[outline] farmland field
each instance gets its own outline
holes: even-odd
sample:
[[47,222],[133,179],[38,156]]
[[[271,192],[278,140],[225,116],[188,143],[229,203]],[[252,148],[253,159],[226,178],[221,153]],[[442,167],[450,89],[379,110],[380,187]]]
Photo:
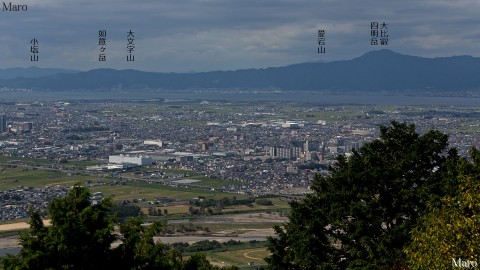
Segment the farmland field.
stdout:
[[257,248],[253,249],[248,249],[227,251],[207,254],[207,258],[216,265],[222,266],[233,265],[242,268],[249,268],[252,266],[257,266],[266,265],[264,258],[268,256],[271,253],[265,248]]
[[[210,261],[217,265],[232,265],[244,268],[250,268],[249,263],[258,266],[265,264],[263,258],[269,254],[264,245],[267,236],[273,235],[273,225],[285,223],[289,207],[287,200],[283,198],[268,198],[272,205],[260,205],[256,203],[212,207],[213,214],[192,215],[189,211],[191,206],[196,207],[191,201],[201,198],[219,201],[223,198],[236,199],[240,200],[249,198],[249,195],[223,192],[216,189],[225,185],[240,184],[236,181],[227,181],[205,177],[196,173],[182,170],[166,170],[164,173],[182,175],[186,178],[201,180],[190,184],[169,185],[168,181],[158,183],[135,179],[136,175],[129,172],[128,178],[117,177],[109,172],[86,172],[83,167],[96,163],[89,161],[82,161],[63,164],[51,164],[44,160],[16,159],[1,157],[0,162],[0,190],[21,189],[28,187],[42,188],[46,186],[59,185],[69,187],[77,183],[88,186],[91,193],[101,192],[106,196],[112,196],[114,201],[136,201],[135,205],[139,206],[145,216],[145,221],[151,222],[156,220],[167,221],[174,226],[180,226],[206,228],[209,232],[204,236],[192,234],[180,234],[162,238],[162,242],[166,243],[179,242],[192,242],[208,239],[222,242],[230,240],[243,242],[240,246],[224,248],[220,250],[212,251],[207,254]],[[0,222],[0,249],[12,252],[18,252],[20,231],[27,228],[26,219]],[[171,202],[152,205],[150,202],[160,198],[171,198]],[[158,216],[147,216],[152,208],[162,214]],[[264,244],[248,245],[252,241]],[[139,172],[149,172],[146,168]]]

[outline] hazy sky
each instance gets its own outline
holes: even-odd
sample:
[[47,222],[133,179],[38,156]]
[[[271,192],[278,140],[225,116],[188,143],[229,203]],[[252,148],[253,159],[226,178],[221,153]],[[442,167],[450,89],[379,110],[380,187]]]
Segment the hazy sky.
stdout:
[[[134,69],[167,72],[179,72],[225,70],[279,66],[302,62],[352,59],[372,50],[387,48],[401,53],[427,57],[466,55],[480,56],[480,1],[476,0],[396,0],[195,0],[97,0],[24,0],[10,2],[14,4],[27,4],[28,12],[11,12],[1,11],[0,26],[2,30],[0,37],[0,68],[36,66],[88,70],[97,68]],[[370,25],[372,21],[388,23],[389,46],[370,46]],[[127,62],[127,33],[130,29],[134,32],[135,62]],[[107,62],[98,61],[100,50],[98,33],[102,28],[107,31],[105,51]],[[317,32],[320,28],[326,31],[326,54],[317,54]],[[30,41],[34,38],[38,39],[39,62],[31,62]]]

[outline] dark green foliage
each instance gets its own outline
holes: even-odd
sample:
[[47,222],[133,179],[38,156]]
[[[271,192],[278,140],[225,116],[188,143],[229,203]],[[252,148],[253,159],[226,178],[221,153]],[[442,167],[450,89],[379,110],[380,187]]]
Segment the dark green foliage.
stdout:
[[2,262],[5,269],[46,269],[49,267],[44,260],[47,252],[46,248],[46,244],[44,241],[48,232],[44,226],[40,214],[37,212],[30,211],[30,230],[21,234],[21,244],[25,248],[21,250],[20,255],[24,258],[22,260],[14,256],[9,255],[8,257],[4,258]]
[[282,228],[278,226],[274,228],[278,237],[276,238],[269,237],[269,249],[273,254],[266,259],[272,269],[316,269],[317,266],[327,267],[332,261],[339,264],[338,255],[337,250],[331,246],[324,227],[328,224],[325,216],[315,204],[312,200],[316,200],[312,196],[308,196],[303,203],[291,202],[292,210],[289,221]]
[[253,197],[244,199],[239,199],[235,198],[231,199],[227,197],[223,197],[223,198],[219,200],[215,200],[211,198],[200,201],[201,200],[191,201],[190,203],[196,206],[199,206],[204,208],[213,207],[223,207],[241,205],[245,205],[251,203],[252,203],[256,200]]
[[[159,222],[156,222],[147,227],[142,226],[142,220],[138,218],[132,218],[120,226],[120,232],[123,236],[122,243],[115,251],[117,259],[118,267],[126,269],[171,269],[172,264],[176,264],[177,260],[168,261],[168,254],[163,244],[155,243],[153,237],[161,231],[162,231],[165,225]],[[177,256],[171,257],[176,258]]]
[[195,253],[197,254],[192,255],[184,264],[183,268],[180,269],[187,270],[216,270],[220,269],[229,270],[236,270],[240,268],[234,267],[234,266],[222,268],[214,266],[211,265],[204,254],[200,253]]
[[[30,228],[21,235],[21,242],[22,248],[18,256],[8,256],[2,261],[3,269],[145,269],[206,269],[220,269],[209,264],[204,255],[195,255],[183,262],[181,253],[174,249],[167,249],[165,245],[155,242],[154,237],[164,229],[166,225],[157,222],[145,227],[140,218],[133,218],[120,225],[120,236],[114,234],[115,221],[112,212],[112,203],[110,198],[104,200],[99,203],[90,202],[90,192],[84,187],[75,185],[65,198],[58,198],[52,201],[48,208],[49,213],[53,226],[45,227],[39,213],[31,211]],[[118,238],[122,242],[117,248],[112,248],[112,243]]]
[[154,207],[149,207],[148,210],[148,215],[151,216],[162,216],[162,211],[161,209],[157,209]]
[[135,205],[131,205],[116,204],[111,208],[111,212],[116,216],[116,218],[123,222],[126,218],[133,217],[137,217],[142,215],[142,212],[140,207]]
[[381,135],[379,139],[367,144],[348,158],[339,155],[336,165],[330,168],[330,176],[326,177],[317,176],[312,186],[314,193],[308,196],[301,202],[293,202],[290,219],[283,228],[276,227],[278,238],[269,239],[272,255],[267,260],[271,269],[372,269],[398,267],[404,265],[405,258],[402,249],[410,241],[409,233],[425,210],[427,204],[440,203],[440,198],[456,192],[459,159],[455,151],[447,151],[448,137],[438,131],[430,131],[423,135],[416,134],[414,125],[392,122],[390,127],[380,127]]
[[256,199],[255,202],[256,204],[264,206],[269,206],[273,205],[272,201],[267,199],[259,198],[260,199]]
[[213,240],[214,241],[204,240],[204,241],[200,241],[196,243],[190,245],[183,250],[186,252],[198,252],[207,251],[220,248],[223,245],[217,241]]
[[20,235],[22,248],[18,257],[9,257],[5,264],[5,269],[84,269],[103,268],[107,266],[111,255],[110,246],[115,239],[113,218],[107,214],[109,209],[112,205],[111,200],[107,199],[100,204],[92,206],[89,199],[91,195],[86,188],[75,186],[64,199],[53,199],[48,208],[52,222],[52,226],[48,228],[44,226],[40,216],[36,212],[31,212],[30,229]]
[[464,267],[460,261],[467,263],[472,262],[471,268],[475,268],[480,260],[480,151],[475,148],[469,150],[470,159],[460,158],[455,161],[456,168],[450,170],[450,174],[456,175],[461,182],[457,187],[457,192],[453,192],[449,195],[442,198],[441,205],[435,204],[429,205],[427,213],[422,216],[414,229],[410,233],[412,242],[404,249],[410,269],[439,269],[444,268],[448,265]]
[[239,241],[230,240],[226,242],[222,243],[219,242],[214,240],[211,241],[207,240],[203,240],[192,244],[184,243],[175,243],[170,245],[181,252],[190,253],[192,253],[208,251],[217,250],[223,249],[227,247],[237,246],[241,245],[241,242]]

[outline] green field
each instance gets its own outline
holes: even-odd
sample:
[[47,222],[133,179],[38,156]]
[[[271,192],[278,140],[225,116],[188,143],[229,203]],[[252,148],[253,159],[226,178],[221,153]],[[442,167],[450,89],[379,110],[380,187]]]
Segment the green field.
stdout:
[[40,165],[51,164],[56,163],[51,161],[43,159],[37,159],[18,157],[0,156],[0,164],[3,164],[9,162],[15,161],[19,161],[25,164],[32,165]]
[[116,186],[103,186],[93,187],[89,190],[93,192],[103,192],[106,196],[113,195],[115,200],[123,200],[127,199],[131,200],[137,198],[143,198],[147,200],[151,200],[160,197],[165,197],[183,199],[190,199],[197,198],[200,196],[220,199],[224,197],[232,197],[236,194],[214,192],[216,191],[202,190],[196,189],[192,187],[175,187],[152,183],[152,184],[141,182],[139,181],[138,183],[130,182],[126,185]]
[[30,187],[43,187],[46,185],[59,185],[70,186],[77,182],[85,181],[88,179],[92,179],[92,177],[83,175],[69,175],[60,171],[48,170],[42,170],[40,169],[36,170],[29,168],[23,168],[18,166],[15,168],[5,168],[5,166],[0,165],[0,171],[4,170],[0,175],[0,190],[15,188],[19,186]]
[[[266,265],[264,258],[270,255],[270,252],[265,248],[253,248],[255,249],[250,249],[234,250],[221,252],[211,253],[206,256],[210,261],[216,265],[223,266],[231,265],[246,269],[251,268],[257,266]],[[250,262],[251,266],[248,266]]]
[[[178,185],[195,187],[204,187],[219,188],[223,187],[227,185],[240,185],[243,183],[239,181],[226,180],[207,177],[193,171],[183,170],[165,169],[160,170],[168,177],[184,177],[189,179],[202,180],[199,182],[184,184],[178,184]],[[133,172],[123,174],[124,176],[131,179],[135,179],[140,178]],[[139,171],[144,172],[148,172],[153,170],[150,168],[140,168]],[[163,180],[160,178],[156,179],[151,179],[154,180]],[[145,178],[141,180],[146,180]]]
[[[128,181],[126,185],[108,185],[114,179],[109,177],[94,176],[83,174],[76,174],[70,175],[59,170],[39,169],[33,169],[30,167],[16,166],[14,169],[3,164],[0,167],[0,190],[5,190],[14,188],[25,187],[43,187],[47,185],[56,185],[71,186],[77,183],[86,183],[90,181],[94,183],[98,181],[104,182],[106,185],[89,187],[91,192],[101,192],[108,196],[113,196],[115,201],[139,199],[141,198],[149,201],[159,197],[167,197],[175,199],[191,199],[200,197],[211,198],[216,200],[220,200],[224,197],[233,198],[234,196],[240,199],[247,196],[233,193],[227,193],[205,189],[205,187],[216,187],[221,186],[226,183],[237,183],[234,181],[227,181],[203,177],[193,173],[191,178],[202,180],[194,185],[184,185],[177,187],[169,186],[161,184],[131,181]],[[261,206],[254,203],[252,207],[243,205],[227,207],[222,210],[223,213],[247,213],[251,212],[285,210],[289,208],[288,203],[283,200],[272,198],[273,206]],[[188,213],[188,204],[183,206],[175,206],[175,211],[169,212],[173,214],[184,214]],[[185,171],[175,171],[175,173],[185,173]]]
[[[0,190],[23,187],[43,187],[47,185],[56,185],[71,186],[79,182],[83,184],[100,182],[99,185],[89,187],[91,193],[100,192],[107,196],[113,196],[113,201],[143,199],[147,201],[135,204],[141,207],[144,213],[148,214],[148,207],[154,207],[158,210],[168,209],[168,216],[148,216],[147,221],[173,219],[190,219],[184,223],[174,223],[178,224],[187,224],[207,228],[214,233],[223,233],[230,231],[235,234],[242,234],[252,230],[267,229],[271,228],[276,224],[282,224],[278,214],[269,214],[277,212],[287,213],[289,209],[288,202],[280,198],[269,198],[274,204],[269,206],[264,206],[253,203],[250,207],[245,205],[229,206],[224,208],[211,217],[236,217],[234,222],[209,222],[204,220],[210,216],[203,214],[194,217],[189,213],[190,199],[201,197],[219,200],[225,197],[230,198],[245,199],[247,195],[215,191],[208,188],[216,188],[229,184],[237,184],[239,182],[208,178],[194,172],[177,170],[165,170],[166,174],[187,174],[186,178],[198,179],[202,181],[189,185],[182,184],[177,187],[162,184],[131,180],[127,181],[113,177],[111,173],[88,173],[81,170],[83,166],[95,163],[90,161],[81,161],[55,165],[61,169],[31,167],[34,163],[38,165],[38,161],[25,159],[17,162],[8,162],[15,159],[3,157],[0,161]],[[246,245],[232,247],[229,252],[224,249],[209,253],[209,259],[220,264],[251,268],[247,264],[253,262],[255,266],[265,264],[262,258],[268,255],[263,244],[259,245]],[[165,205],[151,205],[147,202],[160,197],[165,197],[183,200]],[[0,233],[0,238],[18,235],[19,231]],[[138,175],[128,173],[133,177],[138,177]],[[195,218],[199,218],[199,222],[195,222]],[[238,216],[243,219],[238,221]]]
[[[93,182],[101,181],[107,183],[114,179],[107,177],[101,177],[109,174],[98,174],[94,176],[86,174],[69,173],[58,170],[44,169],[39,169],[18,165],[14,167],[0,163],[0,190],[4,190],[14,188],[21,186],[28,187],[43,187],[46,185],[59,185],[70,186],[79,182],[84,184],[89,180]],[[235,194],[223,193],[191,187],[175,187],[159,184],[129,181],[127,185],[107,186],[109,185],[92,187],[89,189],[93,192],[100,191],[107,195],[114,195],[115,200],[142,198],[149,200],[159,197],[166,197],[182,199],[191,199],[199,196],[217,198],[227,197],[231,198]],[[212,185],[216,187],[221,186],[222,180],[210,179],[203,179],[204,186]]]
[[200,182],[195,182],[187,185],[193,186],[206,187],[219,188],[223,187],[227,185],[240,185],[241,183],[242,182],[228,180],[216,179],[203,176],[192,176],[187,178],[201,180]]

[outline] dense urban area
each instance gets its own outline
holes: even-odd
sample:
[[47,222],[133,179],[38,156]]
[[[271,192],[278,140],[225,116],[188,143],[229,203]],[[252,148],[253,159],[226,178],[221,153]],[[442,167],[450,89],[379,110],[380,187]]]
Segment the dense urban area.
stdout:
[[[460,155],[465,155],[470,147],[478,145],[479,119],[480,111],[468,108],[413,106],[322,106],[310,104],[262,102],[254,103],[233,103],[198,101],[153,100],[149,101],[52,101],[16,102],[2,101],[0,148],[1,155],[20,159],[9,159],[8,166],[4,166],[0,174],[7,174],[9,167],[22,165],[21,157],[47,161],[42,164],[24,165],[25,170],[57,170],[64,173],[92,175],[108,172],[117,183],[131,180],[173,186],[195,184],[203,178],[190,179],[188,173],[173,174],[166,171],[191,172],[206,179],[224,180],[224,184],[212,187],[202,185],[202,189],[258,196],[272,194],[301,195],[309,192],[309,186],[316,173],[326,174],[328,168],[339,154],[349,155],[365,143],[377,138],[379,125],[388,125],[391,120],[414,123],[420,132],[432,129],[437,129],[449,135],[449,144],[459,149]],[[45,210],[45,202],[55,196],[65,195],[66,191],[61,188],[33,188],[20,185],[15,188],[0,191],[3,197],[0,214],[2,220],[25,218],[28,205],[33,205],[40,210]],[[68,166],[79,161],[90,166]]]

